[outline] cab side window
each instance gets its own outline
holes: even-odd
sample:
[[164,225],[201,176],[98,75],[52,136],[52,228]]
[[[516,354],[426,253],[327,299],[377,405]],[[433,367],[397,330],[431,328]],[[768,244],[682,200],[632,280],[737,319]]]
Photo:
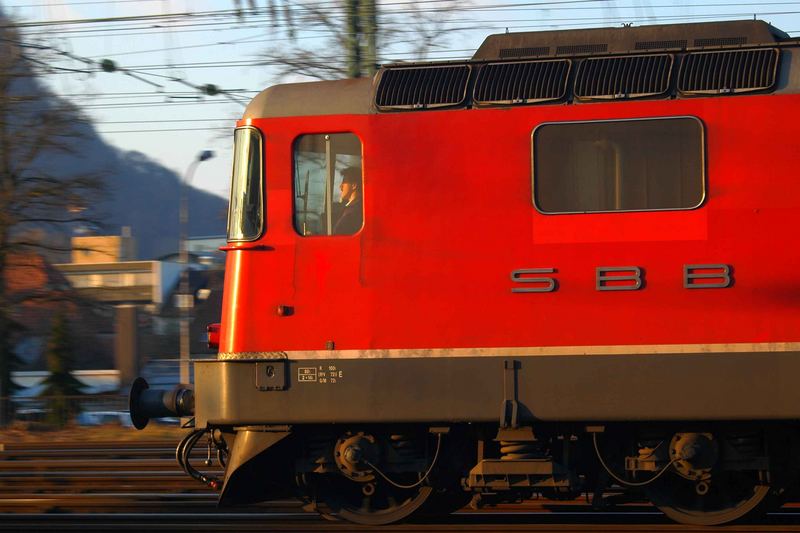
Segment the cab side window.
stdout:
[[301,236],[338,235],[351,235],[357,233],[363,225],[363,189],[361,143],[356,135],[348,133],[303,135],[297,138],[294,145],[294,228]]

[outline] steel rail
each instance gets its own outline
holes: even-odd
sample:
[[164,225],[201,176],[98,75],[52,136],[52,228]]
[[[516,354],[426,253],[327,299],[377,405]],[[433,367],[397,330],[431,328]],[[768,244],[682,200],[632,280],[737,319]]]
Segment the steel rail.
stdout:
[[640,513],[573,513],[562,516],[543,513],[460,513],[445,522],[403,524],[377,527],[359,526],[344,522],[328,522],[309,514],[293,512],[273,513],[255,515],[251,513],[221,513],[198,516],[184,513],[145,514],[141,513],[120,514],[100,513],[63,515],[41,514],[11,516],[0,514],[0,530],[104,531],[108,530],[135,531],[145,528],[151,531],[251,531],[287,532],[304,531],[367,532],[396,533],[425,532],[436,533],[457,531],[478,532],[499,532],[576,533],[597,532],[644,533],[699,532],[719,531],[743,533],[800,531],[797,518],[788,522],[779,514],[774,516],[773,523],[758,525],[738,525],[713,528],[667,523],[665,518],[657,512]]
[[[535,500],[516,505],[502,505],[476,510],[465,510],[433,523],[418,523],[367,528],[343,522],[330,522],[319,519],[316,514],[303,512],[299,501],[280,501],[221,511],[216,505],[217,493],[185,476],[174,462],[174,444],[161,441],[144,443],[92,443],[88,446],[72,443],[4,446],[0,454],[0,531],[42,530],[71,531],[140,531],[144,528],[155,531],[379,531],[383,532],[406,531],[557,531],[561,532],[614,531],[626,532],[705,531],[709,529],[673,524],[651,506],[644,504],[625,504],[608,511],[595,511],[582,500],[554,502]],[[788,505],[783,512],[770,515],[764,524],[715,528],[738,532],[777,531],[800,531],[800,513],[797,506]],[[195,457],[202,461],[206,453],[196,453]]]

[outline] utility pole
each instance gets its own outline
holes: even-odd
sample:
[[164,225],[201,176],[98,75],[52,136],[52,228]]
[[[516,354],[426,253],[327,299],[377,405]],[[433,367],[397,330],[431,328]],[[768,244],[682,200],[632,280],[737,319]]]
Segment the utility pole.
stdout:
[[377,69],[377,9],[375,0],[345,0],[345,11],[346,23],[345,28],[346,34],[345,38],[347,59],[347,73],[349,78],[355,78],[374,75]]
[[377,32],[378,28],[377,13],[377,8],[374,0],[361,0],[360,9],[361,29],[366,41],[362,58],[362,62],[363,66],[362,73],[371,77],[377,72]]
[[345,30],[346,32],[345,40],[347,43],[347,73],[350,78],[360,78],[362,73],[361,42],[361,33],[360,12],[359,5],[361,0],[346,0],[345,6],[346,26]]
[[180,368],[179,383],[184,384],[190,384],[189,370],[190,352],[190,316],[194,301],[189,285],[189,259],[188,254],[187,231],[189,213],[188,204],[188,189],[197,167],[201,163],[214,157],[214,153],[209,150],[204,150],[190,163],[180,188],[179,220],[180,224],[179,260],[182,266],[177,302],[180,309]]

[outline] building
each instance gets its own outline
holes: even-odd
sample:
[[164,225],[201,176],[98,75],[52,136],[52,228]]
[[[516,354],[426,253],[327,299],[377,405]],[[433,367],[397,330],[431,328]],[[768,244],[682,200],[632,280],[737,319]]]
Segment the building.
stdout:
[[225,243],[224,237],[201,237],[188,240],[189,265],[181,263],[177,254],[146,261],[132,259],[133,239],[128,231],[119,236],[82,236],[73,238],[73,262],[53,265],[77,294],[86,299],[104,304],[113,309],[113,317],[101,334],[113,348],[115,366],[120,372],[120,381],[123,388],[131,382],[148,361],[178,358],[180,310],[176,305],[181,275],[184,269],[188,269],[189,290],[192,295],[192,316],[198,318],[190,323],[190,351],[193,356],[207,357],[211,352],[207,347],[205,336],[207,322],[220,321],[222,287],[224,275],[220,247]]
[[131,261],[136,259],[136,253],[135,242],[128,227],[123,227],[120,236],[73,236],[71,243],[71,264],[87,264]]

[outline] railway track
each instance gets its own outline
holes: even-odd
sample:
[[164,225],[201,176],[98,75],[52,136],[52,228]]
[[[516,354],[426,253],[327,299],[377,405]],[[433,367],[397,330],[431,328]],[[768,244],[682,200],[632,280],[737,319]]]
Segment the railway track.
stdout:
[[[164,441],[142,441],[138,442],[11,444],[0,444],[0,513],[36,513],[108,511],[121,512],[139,512],[151,510],[161,512],[211,512],[216,510],[216,492],[183,474],[174,460],[175,443]],[[199,463],[205,458],[199,449],[193,457]]]
[[642,516],[635,513],[593,513],[591,517],[572,512],[564,516],[549,514],[521,512],[509,513],[460,513],[449,518],[446,522],[424,523],[408,523],[396,525],[371,527],[322,520],[311,514],[299,513],[272,512],[260,515],[249,513],[214,513],[199,515],[184,513],[120,513],[0,515],[0,530],[7,531],[161,531],[255,531],[286,532],[309,531],[394,533],[427,532],[431,533],[454,532],[494,532],[579,533],[597,532],[642,533],[723,533],[796,532],[800,530],[796,516],[789,519],[780,515],[772,516],[767,523],[756,525],[738,525],[718,527],[688,526],[665,522],[663,517],[652,512]]
[[[399,531],[552,531],[567,532],[612,531],[632,532],[709,531],[670,523],[650,506],[625,506],[614,512],[596,512],[580,501],[556,504],[536,501],[514,506],[502,506],[475,511],[465,510],[439,522],[405,524],[372,528],[322,520],[314,514],[304,512],[297,501],[275,502],[221,511],[216,506],[217,493],[186,476],[175,463],[173,441],[150,441],[131,443],[92,443],[0,444],[0,531],[140,531],[144,528],[155,531],[364,531],[394,532]],[[765,524],[710,529],[739,532],[772,531],[800,531],[800,512],[792,508],[784,512],[771,515]],[[198,449],[192,457],[200,465],[206,454]]]

